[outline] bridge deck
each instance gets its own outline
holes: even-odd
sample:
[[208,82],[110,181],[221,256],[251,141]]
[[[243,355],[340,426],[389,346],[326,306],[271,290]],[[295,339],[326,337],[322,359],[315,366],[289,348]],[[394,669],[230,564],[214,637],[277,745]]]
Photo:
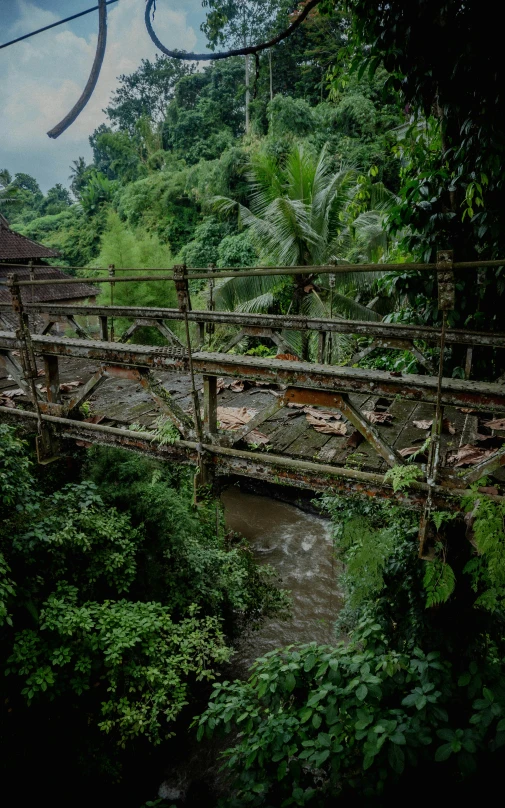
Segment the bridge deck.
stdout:
[[[389,467],[369,442],[364,441],[344,415],[330,423],[345,425],[346,435],[327,434],[317,430],[309,422],[302,407],[288,407],[278,410],[257,429],[266,440],[259,448],[255,442],[255,432],[248,440],[256,449],[301,460],[341,466],[352,469],[383,473]],[[154,399],[137,381],[112,377],[106,379],[90,398],[91,415],[102,424],[127,429],[134,424],[144,430],[154,429],[162,411]],[[350,400],[361,412],[388,413],[392,416],[388,423],[376,423],[376,429],[395,450],[420,448],[430,433],[429,428],[419,428],[413,423],[433,420],[435,407],[431,403],[386,398],[380,395],[350,394]],[[446,460],[463,445],[478,445],[479,419],[483,422],[494,416],[486,413],[464,412],[465,408],[446,406],[444,415],[448,422],[441,439],[441,471],[447,467]],[[279,392],[279,386],[273,384],[268,387],[245,381],[243,390],[235,391],[229,387],[222,389],[218,396],[218,407],[259,411],[269,405]],[[189,374],[165,372],[157,368],[156,376],[178,405],[191,416],[192,408]],[[62,384],[79,381],[82,386],[100,368],[98,362],[70,357],[60,359],[60,379]],[[19,387],[0,369],[0,396]],[[197,374],[196,379],[203,408],[203,383],[201,374]],[[13,398],[16,403],[29,405],[29,398],[23,394]],[[79,387],[62,393],[63,400],[69,400]],[[493,473],[499,478],[502,474],[502,469]],[[40,387],[45,383],[41,374]],[[39,367],[42,375],[43,365],[40,361]],[[421,454],[419,462],[427,459]],[[480,426],[482,432],[491,432]],[[245,440],[239,445],[248,446]]]

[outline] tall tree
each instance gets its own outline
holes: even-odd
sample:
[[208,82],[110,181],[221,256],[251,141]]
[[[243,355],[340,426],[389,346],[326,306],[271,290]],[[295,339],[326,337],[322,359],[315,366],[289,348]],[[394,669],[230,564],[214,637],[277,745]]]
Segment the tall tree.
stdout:
[[167,106],[174,96],[176,85],[181,78],[194,72],[195,68],[192,64],[156,55],[154,63],[144,58],[139,68],[130,75],[120,75],[118,89],[113,93],[111,101],[105,111],[112,125],[135,136],[137,122],[142,118],[146,118],[159,125],[165,116]]
[[[502,58],[500,26],[491,24],[495,10],[490,1],[464,0],[413,0],[407,4],[401,0],[378,4],[373,0],[349,0],[347,5],[352,17],[356,60],[372,73],[382,62],[390,74],[389,84],[396,87],[408,112],[414,116],[413,127],[405,147],[402,201],[390,222],[392,229],[409,227],[409,246],[413,253],[433,261],[437,249],[452,247],[460,259],[504,257],[505,249],[505,181],[502,169],[505,159],[505,109],[504,104],[505,66]],[[462,277],[458,297],[458,317],[468,323],[483,320],[504,328],[503,303],[497,295],[492,271],[486,270],[478,284],[475,273]],[[423,293],[421,283],[417,285],[416,294]]]
[[[202,30],[207,36],[210,48],[214,49],[218,43],[233,47],[246,47],[267,37],[270,32],[274,21],[277,15],[279,3],[274,0],[203,0],[203,5],[210,9],[205,22],[201,26]],[[250,132],[250,112],[251,84],[250,55],[245,55],[245,127],[246,133]]]

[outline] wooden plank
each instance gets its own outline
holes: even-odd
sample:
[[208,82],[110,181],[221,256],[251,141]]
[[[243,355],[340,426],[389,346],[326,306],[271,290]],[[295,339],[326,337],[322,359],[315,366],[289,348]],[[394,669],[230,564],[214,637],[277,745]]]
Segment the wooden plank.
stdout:
[[318,453],[329,441],[332,436],[318,432],[309,426],[309,428],[300,434],[285,450],[286,454],[293,456],[297,455],[305,459],[313,459],[317,457]]

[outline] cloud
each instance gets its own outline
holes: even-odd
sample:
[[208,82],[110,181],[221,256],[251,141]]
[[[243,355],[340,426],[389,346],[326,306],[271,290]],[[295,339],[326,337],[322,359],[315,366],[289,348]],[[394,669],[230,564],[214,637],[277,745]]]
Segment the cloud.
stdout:
[[[35,175],[44,187],[55,182],[67,182],[69,162],[81,154],[90,159],[88,137],[105,118],[103,111],[117,85],[117,76],[135,71],[143,58],[154,59],[156,50],[145,29],[143,18],[144,4],[136,0],[122,0],[115,6],[109,7],[109,18],[107,51],[99,80],[92,98],[78,120],[56,141],[50,140],[46,134],[72,107],[80,95],[88,77],[94,57],[97,39],[96,31],[87,37],[76,35],[68,26],[54,29],[3,51],[0,56],[0,167],[7,167],[11,172],[24,171]],[[164,9],[163,14],[156,14],[156,26],[160,37],[168,46],[189,50],[194,49],[197,38],[193,28],[187,24],[186,11]],[[19,18],[9,32],[20,33],[53,22],[57,17],[51,12],[45,11],[26,0],[18,0]]]

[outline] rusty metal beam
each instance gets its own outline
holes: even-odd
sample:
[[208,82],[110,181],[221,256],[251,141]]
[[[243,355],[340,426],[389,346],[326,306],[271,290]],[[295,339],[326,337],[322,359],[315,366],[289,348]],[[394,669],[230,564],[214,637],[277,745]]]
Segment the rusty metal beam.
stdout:
[[505,465],[505,446],[492,455],[467,471],[462,475],[461,480],[462,484],[469,485],[475,482],[490,473]]
[[[197,465],[199,451],[203,451],[214,464],[218,474],[246,476],[266,480],[270,482],[308,488],[315,491],[344,490],[364,496],[378,496],[399,501],[407,507],[419,509],[424,506],[428,488],[426,483],[414,481],[408,491],[394,493],[390,484],[384,482],[384,475],[346,468],[304,461],[263,453],[237,450],[227,447],[181,440],[172,445],[160,446],[152,432],[138,432],[42,414],[42,420],[53,425],[61,436],[76,440],[108,445],[112,444],[165,459]],[[432,489],[436,506],[459,511],[461,498],[472,493],[466,489],[456,489],[437,485]],[[36,423],[36,413],[0,406],[0,414],[8,420],[15,421],[23,419]],[[505,496],[487,495],[492,500],[501,503],[505,502]]]
[[[280,330],[311,330],[361,336],[375,336],[379,338],[390,339],[420,340],[436,344],[440,338],[441,330],[437,328],[389,323],[352,320],[315,318],[287,315],[270,315],[217,311],[190,311],[187,318],[191,322],[196,322],[265,328]],[[142,318],[156,320],[184,320],[183,314],[177,309],[161,308],[79,305],[61,305],[37,303],[27,303],[24,308],[31,313],[46,313],[57,316],[75,315],[124,317],[130,319]],[[505,333],[482,332],[459,329],[448,329],[446,335],[446,344],[465,344],[505,348]],[[0,311],[11,312],[10,304],[0,304]]]
[[351,402],[348,396],[345,395],[335,396],[337,406],[343,414],[363,436],[367,442],[371,444],[377,453],[392,467],[395,465],[405,465],[405,459],[392,447],[386,442],[372,423],[367,420],[359,410]]
[[74,318],[73,314],[67,314],[66,316],[67,320],[72,327],[78,335],[80,337],[84,339],[90,339],[90,335],[80,325]]
[[61,403],[60,389],[59,368],[58,357],[47,355],[43,355],[44,367],[48,402],[57,404]]
[[203,377],[204,389],[204,428],[206,433],[211,436],[216,435],[218,431],[217,416],[217,378],[214,376],[206,376]]
[[[398,270],[402,272],[409,271],[432,271],[440,268],[439,263],[410,263],[386,265],[374,263],[366,264],[340,264],[307,266],[243,267],[238,270],[242,277],[253,276],[266,276],[344,274],[378,271],[385,272]],[[20,286],[33,286],[55,284],[67,284],[87,282],[95,284],[107,283],[108,279],[101,277],[86,277],[72,278],[66,278],[35,280],[26,280],[18,282]],[[213,279],[234,278],[237,274],[237,267],[226,267],[214,272],[208,268],[197,268],[186,274],[188,279]],[[121,278],[117,278],[115,282],[123,282],[157,280],[165,280],[174,281],[175,267],[172,274],[165,268],[150,268],[152,272],[168,273],[159,275],[135,275]],[[451,263],[451,269],[478,269],[485,267],[500,267],[505,266],[505,258],[494,260],[468,261]],[[146,271],[139,268],[118,268],[118,271]],[[86,269],[86,267],[72,267],[76,269]]]
[[173,399],[169,393],[151,371],[139,371],[139,382],[145,390],[149,392],[152,397],[160,407],[163,413],[174,425],[179,432],[185,437],[191,436],[195,429],[194,424],[191,418]]
[[96,373],[92,375],[86,383],[72,398],[68,404],[66,411],[70,413],[88,399],[100,384],[102,384],[106,377],[106,373],[105,368],[101,367]]
[[[337,393],[370,393],[388,398],[400,397],[404,399],[434,403],[437,399],[437,378],[412,374],[398,376],[382,371],[314,364],[305,362],[201,352],[196,352],[193,356],[194,372],[208,375],[223,376],[282,384],[293,387],[328,390]],[[34,352],[88,359],[94,359],[104,364],[110,364],[162,369],[171,372],[188,372],[187,356],[182,349],[133,345],[124,346],[113,343],[34,335],[32,341]],[[443,378],[441,404],[469,407],[486,411],[505,412],[505,389],[501,384]],[[18,347],[15,334],[0,331],[0,350],[13,350]]]
[[[14,380],[23,391],[28,398],[32,397],[30,387],[25,380],[22,366],[10,352],[0,352],[0,362],[3,364],[7,374]],[[42,397],[36,387],[38,399]]]
[[278,396],[272,402],[257,413],[252,419],[239,429],[235,430],[231,430],[228,434],[231,445],[234,445],[247,436],[251,432],[271,417],[277,412],[285,406],[285,400],[283,396]]

